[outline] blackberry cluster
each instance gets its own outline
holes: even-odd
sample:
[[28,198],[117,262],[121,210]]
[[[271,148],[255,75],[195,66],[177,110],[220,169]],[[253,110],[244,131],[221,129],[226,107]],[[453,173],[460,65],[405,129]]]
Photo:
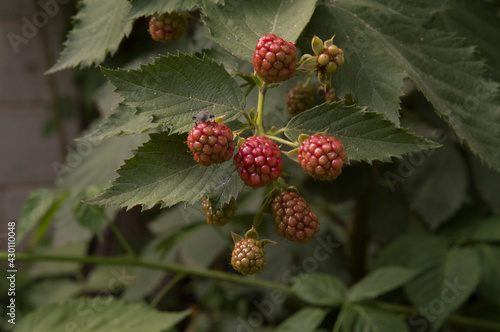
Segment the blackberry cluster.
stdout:
[[201,206],[204,211],[205,216],[207,223],[212,225],[219,226],[223,226],[227,224],[231,219],[235,213],[238,206],[236,201],[233,197],[229,203],[225,204],[222,208],[214,212],[212,208],[208,197],[203,197]]
[[174,11],[173,12],[161,14],[162,15],[157,14],[153,15],[150,19],[149,26],[149,32],[152,38],[157,41],[162,42],[168,42],[173,41],[181,37],[184,33],[187,27],[188,23],[187,21],[188,17],[188,13],[183,13],[179,14],[178,12]]
[[279,82],[287,80],[293,77],[296,72],[297,55],[295,45],[280,38],[273,34],[263,36],[259,39],[254,52],[253,63],[256,73],[267,83]]
[[314,235],[319,231],[319,225],[317,216],[306,203],[305,199],[301,196],[294,192],[283,191],[282,193],[274,198],[271,204],[272,217],[276,231],[281,237],[294,242],[305,243],[311,240]]
[[187,143],[193,155],[194,160],[203,166],[209,166],[215,163],[221,163],[227,161],[232,158],[235,147],[232,131],[223,123],[209,122],[200,122],[193,127],[189,133]]
[[240,147],[234,158],[234,164],[241,178],[247,186],[254,188],[265,186],[278,179],[281,175],[283,166],[281,154],[279,147],[273,142],[262,136],[252,136],[247,139]]
[[331,181],[337,178],[342,172],[342,167],[348,160],[347,155],[344,150],[344,146],[340,140],[333,137],[320,134],[314,134],[305,140],[298,149],[298,160],[303,169],[311,176],[319,180]]

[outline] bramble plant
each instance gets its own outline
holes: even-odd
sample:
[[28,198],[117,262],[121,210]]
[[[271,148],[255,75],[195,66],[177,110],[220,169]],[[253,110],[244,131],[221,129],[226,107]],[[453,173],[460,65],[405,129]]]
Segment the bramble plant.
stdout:
[[[37,281],[24,284],[24,302],[15,331],[59,331],[74,325],[84,331],[120,331],[124,325],[135,331],[500,331],[498,316],[500,268],[500,111],[498,41],[500,26],[497,2],[345,0],[331,1],[256,0],[112,1],[81,0],[61,56],[47,75],[69,68],[101,66],[80,71],[86,86],[101,86],[87,93],[103,115],[92,122],[66,157],[66,163],[53,165],[59,179],[54,190],[42,189],[30,194],[18,225],[17,240],[27,247],[16,259],[35,262],[29,269]],[[49,319],[51,311],[60,313],[58,321]],[[80,314],[82,306],[92,311],[92,316]],[[123,277],[118,282],[110,281],[118,271]]]

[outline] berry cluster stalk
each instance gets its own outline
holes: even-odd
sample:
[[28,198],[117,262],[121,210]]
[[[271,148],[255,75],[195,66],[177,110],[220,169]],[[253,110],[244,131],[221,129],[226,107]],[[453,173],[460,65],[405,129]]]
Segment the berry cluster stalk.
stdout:
[[259,88],[259,92],[257,109],[257,113],[255,122],[256,126],[256,130],[255,135],[258,136],[263,136],[265,135],[265,131],[263,125],[263,113],[264,107],[265,95],[267,91],[267,83],[263,82],[262,86]]

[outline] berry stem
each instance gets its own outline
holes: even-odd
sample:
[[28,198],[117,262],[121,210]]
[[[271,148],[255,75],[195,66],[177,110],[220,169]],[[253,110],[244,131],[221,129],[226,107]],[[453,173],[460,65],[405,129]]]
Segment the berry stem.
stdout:
[[185,275],[181,273],[182,274],[178,274],[168,282],[166,284],[161,290],[153,299],[150,304],[151,307],[156,308],[159,303],[164,296],[179,282],[183,279],[184,279]]
[[265,96],[268,87],[266,82],[263,82],[263,83],[259,90],[258,103],[257,110],[257,114],[255,122],[256,127],[256,131],[255,135],[258,136],[263,136],[265,135],[265,131],[263,125],[263,115]]
[[276,136],[272,135],[264,135],[265,137],[280,143],[293,147],[297,147],[300,145],[296,142],[294,143]]
[[110,222],[108,226],[110,229],[114,234],[120,244],[125,250],[129,256],[133,259],[137,259],[137,256],[132,248],[122,233],[119,229],[114,223],[115,222]]

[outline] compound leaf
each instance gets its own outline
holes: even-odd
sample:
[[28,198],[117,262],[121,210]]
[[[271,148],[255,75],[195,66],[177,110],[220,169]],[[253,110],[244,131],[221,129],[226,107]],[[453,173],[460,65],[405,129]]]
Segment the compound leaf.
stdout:
[[453,34],[430,29],[423,26],[437,12],[441,11],[445,8],[443,2],[429,1],[398,1],[395,8],[388,7],[380,0],[357,1],[342,0],[330,2],[318,8],[306,30],[304,41],[316,34],[322,38],[329,38],[336,33],[335,41],[344,49],[346,61],[334,78],[334,86],[340,96],[351,93],[358,104],[370,105],[374,110],[384,113],[387,118],[396,122],[398,118],[399,100],[397,96],[401,94],[402,79],[409,77],[435,108],[435,112],[445,120],[453,128],[460,142],[465,143],[488,167],[500,170],[500,130],[497,125],[500,120],[500,96],[498,84],[484,78],[486,67],[484,61],[477,57],[475,49]]

